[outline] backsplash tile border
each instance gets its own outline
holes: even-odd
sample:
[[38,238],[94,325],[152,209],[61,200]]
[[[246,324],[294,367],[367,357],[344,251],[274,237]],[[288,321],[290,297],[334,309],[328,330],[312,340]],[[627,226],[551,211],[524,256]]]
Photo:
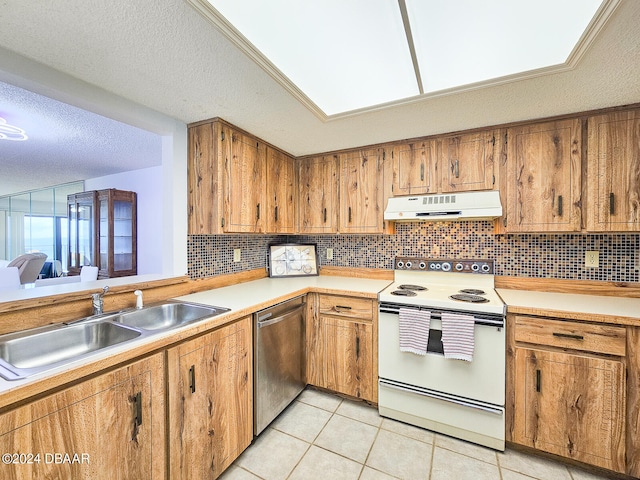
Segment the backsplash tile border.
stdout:
[[[640,233],[588,234],[494,234],[492,221],[471,221],[467,222],[421,222],[397,223],[395,235],[240,235],[188,235],[188,275],[193,279],[266,267],[266,254],[269,243],[317,243],[320,265],[385,269],[391,269],[395,256],[418,256],[430,258],[486,258],[495,260],[495,274],[505,276],[624,282],[640,282]],[[599,268],[588,268],[584,266],[585,251],[599,250]],[[242,258],[240,262],[233,262],[234,248],[241,248]],[[333,260],[327,260],[326,248],[333,248]]]

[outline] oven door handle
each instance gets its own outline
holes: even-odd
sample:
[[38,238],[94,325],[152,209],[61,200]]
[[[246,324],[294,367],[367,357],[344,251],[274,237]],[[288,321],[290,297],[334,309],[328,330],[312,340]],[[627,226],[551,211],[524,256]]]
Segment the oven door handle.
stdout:
[[452,403],[459,405],[484,411],[490,413],[502,416],[504,413],[504,408],[495,406],[468,401],[445,393],[432,391],[424,389],[412,388],[406,387],[383,379],[379,379],[379,385],[381,386],[428,397]]

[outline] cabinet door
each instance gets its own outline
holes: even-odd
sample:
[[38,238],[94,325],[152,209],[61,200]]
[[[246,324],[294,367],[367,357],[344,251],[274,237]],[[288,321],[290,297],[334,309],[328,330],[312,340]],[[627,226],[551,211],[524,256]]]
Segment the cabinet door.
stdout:
[[488,131],[479,133],[447,137],[442,140],[440,165],[441,171],[441,192],[447,192],[485,190],[494,188],[494,151],[496,143],[499,143],[499,131]]
[[299,218],[298,223],[299,233],[305,234],[316,233],[337,233],[338,194],[337,173],[337,159],[333,156],[320,156],[299,161],[299,181],[298,212]]
[[391,153],[393,157],[393,192],[394,196],[433,193],[437,192],[436,167],[437,155],[437,143],[434,139],[430,141],[410,143],[396,146],[392,149]]
[[640,111],[634,110],[627,112],[614,113],[588,118],[588,164],[587,168],[588,192],[587,231],[640,231]]
[[219,177],[219,154],[223,143],[222,136],[222,126],[218,123],[212,122],[188,128],[188,155],[187,166],[188,188],[188,234],[192,235],[203,234],[213,234],[220,233],[222,213],[219,209],[221,203],[218,198],[222,195]]
[[324,360],[324,376],[326,388],[355,397],[371,401],[377,401],[375,381],[373,379],[373,328],[371,323],[358,322],[325,316],[321,316],[321,320]]
[[98,212],[96,211],[97,199],[97,195],[96,191],[90,191],[77,194],[72,194],[67,197],[68,210],[68,234],[69,241],[68,264],[68,272],[74,275],[78,275],[83,265],[95,265],[98,253],[97,248],[96,235],[99,228],[98,221]]
[[170,464],[169,478],[191,480],[217,478],[250,443],[253,435],[252,412],[252,363],[251,316],[168,350],[169,424]]
[[265,205],[263,200],[264,196],[265,159],[265,146],[253,137],[228,129],[229,134],[225,135],[223,179],[224,189],[224,207],[223,228],[225,232],[248,233],[262,232],[264,228]]
[[267,147],[266,192],[266,233],[296,233],[295,220],[295,197],[296,193],[295,186],[295,160],[281,152],[272,148]]
[[581,125],[579,118],[562,121],[515,127],[508,130],[507,189],[507,206],[506,231],[511,232],[540,232],[579,231],[581,227]]
[[20,464],[21,457],[14,458],[19,463],[1,465],[2,479],[26,480],[47,479],[132,479],[152,479],[161,480],[165,478],[165,428],[163,355],[159,354],[87,381],[0,415],[0,450],[6,454],[22,454],[22,460],[32,463]]
[[622,361],[590,356],[517,348],[515,362],[516,374],[515,389],[515,418],[513,440],[518,443],[594,465],[621,472],[625,471],[625,371]]
[[344,233],[383,233],[382,188],[379,188],[383,180],[382,160],[380,150],[372,149],[344,154],[340,156],[340,207],[339,232]]

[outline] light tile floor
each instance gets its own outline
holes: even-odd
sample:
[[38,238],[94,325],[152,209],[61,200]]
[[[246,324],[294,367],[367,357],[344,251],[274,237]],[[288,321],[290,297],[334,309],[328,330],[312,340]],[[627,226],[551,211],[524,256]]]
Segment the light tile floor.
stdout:
[[221,480],[383,480],[388,479],[427,480],[595,480],[603,478],[573,467],[508,449],[503,453],[378,416],[376,409],[364,404],[308,388],[265,430],[222,476]]

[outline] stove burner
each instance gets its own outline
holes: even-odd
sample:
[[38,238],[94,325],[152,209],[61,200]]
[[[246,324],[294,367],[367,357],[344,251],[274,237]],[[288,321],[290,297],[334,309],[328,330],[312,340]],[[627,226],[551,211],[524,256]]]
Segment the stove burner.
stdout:
[[404,290],[419,291],[423,291],[427,290],[427,288],[423,286],[408,284],[403,284],[398,286],[398,288]]
[[401,290],[397,290],[390,292],[392,296],[393,295],[400,296],[404,296],[409,297],[418,295],[414,291],[405,289]]
[[451,299],[465,302],[476,303],[484,303],[489,302],[489,300],[483,297],[477,295],[467,294],[455,294],[448,297]]
[[478,289],[474,289],[470,288],[468,289],[463,289],[459,291],[459,292],[463,294],[478,295],[485,295],[486,293],[485,291]]

